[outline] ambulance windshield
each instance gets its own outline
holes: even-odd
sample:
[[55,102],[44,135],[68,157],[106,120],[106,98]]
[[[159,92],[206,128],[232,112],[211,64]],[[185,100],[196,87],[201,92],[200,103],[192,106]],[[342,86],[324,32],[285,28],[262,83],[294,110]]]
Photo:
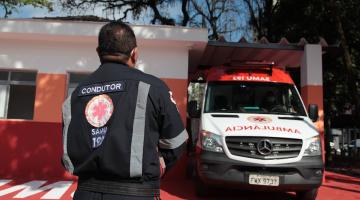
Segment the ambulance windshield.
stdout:
[[294,115],[307,116],[297,91],[294,85],[282,83],[256,82],[241,82],[237,81],[231,82],[216,81],[208,83],[205,102],[204,112],[244,113],[280,114],[289,115]]

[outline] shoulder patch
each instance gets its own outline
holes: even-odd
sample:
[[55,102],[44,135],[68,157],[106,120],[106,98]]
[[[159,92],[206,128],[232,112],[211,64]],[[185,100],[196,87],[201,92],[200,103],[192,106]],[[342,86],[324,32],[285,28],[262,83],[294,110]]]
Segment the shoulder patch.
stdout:
[[109,82],[100,84],[95,84],[84,86],[81,87],[79,91],[78,96],[96,95],[99,94],[115,92],[125,91],[125,85],[124,81],[117,81],[113,82]]
[[88,122],[90,124],[94,127],[98,128],[104,126],[108,121],[112,115],[113,113],[114,108],[113,103],[111,99],[108,95],[104,94],[103,95],[99,95],[92,98],[87,104],[85,110],[85,115]]

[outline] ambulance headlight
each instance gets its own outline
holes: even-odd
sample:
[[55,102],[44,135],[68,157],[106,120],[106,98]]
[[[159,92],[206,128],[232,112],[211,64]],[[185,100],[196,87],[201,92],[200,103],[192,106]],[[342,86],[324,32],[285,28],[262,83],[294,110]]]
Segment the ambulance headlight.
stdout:
[[219,153],[223,152],[222,144],[221,140],[221,136],[214,134],[210,132],[204,131],[203,130],[200,134],[200,146],[203,150],[215,152],[219,152]]
[[321,140],[319,136],[317,136],[307,139],[305,143],[306,147],[304,154],[304,156],[317,156],[321,155],[322,151],[321,146]]

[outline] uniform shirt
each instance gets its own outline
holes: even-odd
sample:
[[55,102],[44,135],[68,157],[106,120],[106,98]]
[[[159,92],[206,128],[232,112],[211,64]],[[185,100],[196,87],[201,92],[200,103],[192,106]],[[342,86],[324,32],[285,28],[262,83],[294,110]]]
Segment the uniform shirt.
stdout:
[[163,157],[167,170],[173,165],[180,156],[188,135],[183,125],[171,92],[163,81],[155,77],[123,64],[113,63],[106,63],[101,66],[76,88],[72,94],[63,105],[63,142],[64,152],[62,161],[67,170],[82,179],[93,178],[97,179],[136,183],[153,182],[158,183],[161,172],[159,157]]

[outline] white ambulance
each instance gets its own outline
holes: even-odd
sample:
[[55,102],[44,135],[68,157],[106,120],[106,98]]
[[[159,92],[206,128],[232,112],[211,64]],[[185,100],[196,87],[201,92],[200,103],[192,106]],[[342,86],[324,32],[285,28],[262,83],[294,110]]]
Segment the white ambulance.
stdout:
[[321,143],[319,133],[313,123],[318,119],[318,110],[317,105],[310,105],[307,113],[296,86],[290,76],[284,71],[269,65],[265,65],[234,67],[225,66],[209,68],[204,81],[205,88],[201,102],[193,101],[189,102],[189,114],[192,119],[198,118],[198,136],[195,153],[196,173],[198,180],[197,191],[200,196],[206,194],[210,186],[231,187],[261,191],[271,190],[286,191],[294,191],[300,199],[315,199],[323,177],[323,165]]

